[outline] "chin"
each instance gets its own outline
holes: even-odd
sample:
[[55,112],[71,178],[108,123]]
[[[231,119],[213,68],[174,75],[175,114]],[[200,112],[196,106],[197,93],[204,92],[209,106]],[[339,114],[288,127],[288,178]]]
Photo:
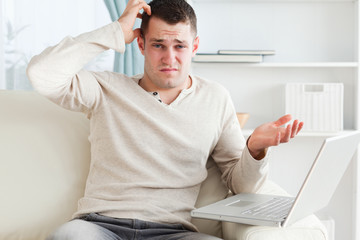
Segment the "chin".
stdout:
[[163,78],[159,80],[161,81],[157,83],[159,83],[158,86],[164,88],[175,88],[181,85],[184,82],[180,82],[178,78],[170,77],[166,77],[168,78]]
[[172,82],[166,82],[162,84],[160,85],[162,86],[158,86],[164,89],[170,89],[175,88],[179,85],[177,85]]

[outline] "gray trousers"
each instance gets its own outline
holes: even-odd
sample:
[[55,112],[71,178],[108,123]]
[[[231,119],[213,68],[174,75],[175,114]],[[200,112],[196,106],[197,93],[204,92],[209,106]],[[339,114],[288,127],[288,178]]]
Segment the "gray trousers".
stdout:
[[120,219],[112,218],[93,213],[86,215],[81,218],[73,220],[61,226],[51,235],[46,240],[128,240],[141,240],[145,239],[160,240],[176,240],[180,239],[191,240],[218,240],[219,238],[187,230],[180,224],[165,224],[150,222],[134,219]]

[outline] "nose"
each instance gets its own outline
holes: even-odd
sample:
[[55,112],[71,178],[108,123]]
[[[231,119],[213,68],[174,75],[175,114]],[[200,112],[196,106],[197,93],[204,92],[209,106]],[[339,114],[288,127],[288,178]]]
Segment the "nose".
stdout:
[[165,50],[162,58],[162,62],[167,65],[170,66],[172,66],[176,61],[176,54],[174,50],[170,48],[168,49],[166,49],[166,52]]

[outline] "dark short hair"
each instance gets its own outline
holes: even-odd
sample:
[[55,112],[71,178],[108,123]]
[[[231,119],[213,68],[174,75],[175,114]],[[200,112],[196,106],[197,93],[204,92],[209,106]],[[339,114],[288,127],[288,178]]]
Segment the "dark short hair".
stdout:
[[143,38],[147,31],[150,18],[152,17],[156,17],[164,21],[169,24],[176,24],[180,22],[186,23],[189,22],[191,29],[195,37],[197,34],[197,20],[196,15],[192,7],[184,0],[154,0],[149,3],[151,10],[151,16],[147,15],[145,11],[142,15],[141,30],[141,34]]

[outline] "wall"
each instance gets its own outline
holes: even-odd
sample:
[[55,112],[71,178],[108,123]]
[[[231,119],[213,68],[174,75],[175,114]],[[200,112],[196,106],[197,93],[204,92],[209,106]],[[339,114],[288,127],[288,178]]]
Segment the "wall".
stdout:
[[[194,2],[194,7],[197,13],[200,42],[199,52],[205,53],[214,52],[220,49],[256,49],[275,50],[277,55],[265,57],[265,62],[272,63],[281,63],[275,67],[258,67],[249,65],[218,63],[194,63],[192,70],[194,74],[220,83],[228,89],[232,97],[237,112],[250,112],[250,117],[245,127],[247,135],[257,126],[265,122],[272,121],[285,114],[285,83],[290,82],[343,82],[345,91],[344,104],[344,129],[352,129],[356,127],[356,118],[354,110],[354,99],[356,99],[357,73],[357,67],[313,67],[310,62],[352,62],[357,60],[354,49],[356,42],[354,2],[346,1],[259,1],[252,3],[248,1],[211,1],[199,0]],[[271,155],[270,178],[290,193],[296,195],[317,152],[326,134],[311,135],[299,136],[288,143],[272,149]],[[353,159],[328,206],[321,212],[335,219],[336,229],[336,239],[354,239],[356,228],[354,221],[355,201],[356,164]],[[299,62],[307,62],[304,67],[283,67],[282,62],[288,63]]]

